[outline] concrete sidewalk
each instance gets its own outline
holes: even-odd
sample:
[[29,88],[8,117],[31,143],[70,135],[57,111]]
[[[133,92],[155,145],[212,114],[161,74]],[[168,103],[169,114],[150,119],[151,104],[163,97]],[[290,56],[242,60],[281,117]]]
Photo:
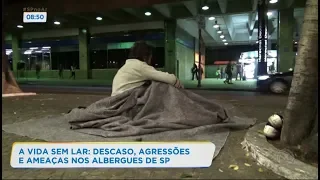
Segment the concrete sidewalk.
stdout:
[[[190,81],[192,80],[186,81],[182,81],[186,89],[198,89],[215,90],[219,90],[242,91],[256,91],[256,80],[240,81],[233,80],[233,84],[224,84],[222,79],[205,79],[201,81],[201,87],[199,88],[197,87],[198,83],[198,81]],[[72,86],[95,87],[111,87],[112,85],[112,81],[110,80],[99,80],[95,79],[85,80],[81,79],[77,80],[63,79],[32,79],[28,78],[30,79],[18,79],[17,82],[21,85],[36,85],[59,86]]]
[[[21,142],[40,141],[38,140],[7,133],[2,131],[2,178],[5,179],[126,179],[201,179],[283,179],[270,171],[257,165],[257,162],[250,158],[242,148],[241,143],[247,130],[240,131],[233,131],[230,135],[224,147],[219,155],[213,162],[211,168],[162,169],[164,168],[150,169],[56,169],[14,169],[10,167],[10,155],[13,142]],[[24,97],[3,98],[2,124],[9,124],[17,122],[25,121],[32,118],[40,118],[49,115],[59,115],[68,111],[69,109],[80,106],[86,106],[107,96],[106,95],[56,94],[41,94],[36,96]],[[242,112],[250,117],[254,117],[258,119],[258,123],[265,122],[268,116],[273,113],[284,109],[287,98],[284,96],[278,96],[260,95],[250,92],[245,93],[240,92],[195,91],[209,99],[216,99],[226,101],[232,104]],[[237,165],[239,169],[235,170],[228,167],[231,165]]]

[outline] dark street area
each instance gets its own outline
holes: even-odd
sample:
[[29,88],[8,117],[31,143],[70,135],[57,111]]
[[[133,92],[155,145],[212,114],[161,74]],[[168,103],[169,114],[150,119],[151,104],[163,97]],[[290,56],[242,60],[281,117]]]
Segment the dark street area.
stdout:
[[[181,179],[185,178],[200,179],[280,179],[283,178],[260,166],[242,149],[241,143],[246,130],[231,132],[226,144],[219,155],[213,162],[211,168],[199,169],[108,169],[14,169],[10,167],[10,156],[12,143],[17,142],[21,142],[41,141],[39,140],[19,136],[2,131],[2,146],[3,148],[2,160],[3,171],[2,178],[5,179],[68,179],[120,179],[131,178],[136,179],[147,178],[151,179],[168,178]],[[102,88],[75,88],[79,90],[58,88],[60,92],[53,88],[50,94],[47,88],[36,87],[31,90],[41,94],[35,96],[3,98],[3,112],[2,114],[3,120],[2,124],[9,124],[28,120],[34,118],[41,118],[48,115],[59,116],[78,106],[85,106],[110,95],[110,90]],[[282,111],[286,106],[287,96],[279,96],[267,95],[251,92],[233,92],[211,91],[200,90],[195,92],[209,99],[225,101],[232,104],[247,116],[257,118],[257,123],[266,122],[268,117],[273,113]],[[229,169],[230,164],[239,166],[238,170]],[[22,85],[22,89],[28,90]]]
[[[56,85],[37,85],[31,85],[23,84],[25,85],[20,85],[20,88],[25,92],[46,93],[63,93],[67,94],[70,93],[91,94],[110,94],[111,92],[112,87],[110,86],[78,86]],[[189,90],[196,91],[208,91],[212,92],[211,91],[224,94],[229,94],[229,93],[233,94],[235,93],[239,95],[250,95],[248,96],[257,95],[266,95],[271,93],[250,90],[238,89],[226,89],[220,90],[222,89],[212,88],[208,87],[208,88],[203,87],[199,89],[193,88]],[[279,95],[282,96],[286,96],[284,95]],[[186,88],[184,89],[188,89],[190,88]]]

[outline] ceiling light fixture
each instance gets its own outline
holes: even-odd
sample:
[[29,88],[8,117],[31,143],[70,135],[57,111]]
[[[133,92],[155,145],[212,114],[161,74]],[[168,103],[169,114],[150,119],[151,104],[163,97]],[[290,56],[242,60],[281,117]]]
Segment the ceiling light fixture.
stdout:
[[205,5],[205,6],[202,7],[202,10],[208,10],[209,8],[209,7]]
[[256,41],[256,43],[259,43],[259,41]]
[[147,16],[151,16],[151,12],[145,12],[146,17]]
[[48,46],[44,46],[46,47],[42,47],[42,49],[50,49],[52,47]]
[[21,25],[17,25],[18,28],[23,28],[23,26]]
[[296,42],[295,40],[294,44],[298,44],[297,40]]
[[228,43],[224,43],[224,45],[228,45]]
[[220,37],[222,40],[225,36],[224,35],[220,35]]
[[224,39],[221,41],[225,42],[228,40]]
[[104,18],[101,17],[96,17],[96,20],[100,21]]
[[219,28],[219,24],[218,26],[217,21],[214,22],[216,23],[212,26],[215,28]]
[[267,12],[267,16],[271,16],[272,14],[272,12]]
[[31,47],[28,49],[34,50],[38,49],[38,47]]
[[272,4],[277,3],[279,1],[277,0],[270,0],[269,3]]
[[219,26],[219,30],[216,32],[219,34],[223,33],[222,32],[222,31]]
[[61,23],[58,21],[54,21],[55,26],[56,25],[60,25]]
[[215,17],[209,17],[208,19],[212,21],[213,20],[215,20]]

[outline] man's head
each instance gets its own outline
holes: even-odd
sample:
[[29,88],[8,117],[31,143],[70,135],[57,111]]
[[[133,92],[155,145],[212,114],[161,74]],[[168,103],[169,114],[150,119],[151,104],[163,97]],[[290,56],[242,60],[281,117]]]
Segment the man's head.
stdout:
[[151,64],[152,54],[152,47],[145,42],[143,41],[138,41],[134,43],[134,44],[130,50],[129,57],[127,58],[132,59],[137,59],[141,61],[148,63],[146,64]]

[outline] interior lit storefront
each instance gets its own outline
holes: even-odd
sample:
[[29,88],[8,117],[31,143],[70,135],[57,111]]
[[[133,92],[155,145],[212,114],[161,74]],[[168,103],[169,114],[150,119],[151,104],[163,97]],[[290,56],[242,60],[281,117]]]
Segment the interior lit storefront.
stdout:
[[[258,51],[248,51],[250,52],[245,52],[241,53],[239,61],[240,64],[241,62],[243,69],[243,75],[248,79],[255,79],[257,78],[258,56]],[[268,74],[272,74],[276,72],[277,70],[277,50],[268,50],[267,57],[267,70]]]
[[31,47],[27,49],[22,49],[24,57],[23,60],[26,65],[25,69],[27,70],[31,70],[36,69],[36,65],[39,65],[41,70],[50,70],[51,68],[51,47],[47,46],[48,47]]
[[[27,76],[27,70],[36,70],[36,66],[38,65],[41,70],[50,70],[52,69],[51,48],[50,46],[45,46],[43,47],[39,47],[21,48],[20,51],[21,55],[20,58],[21,58],[17,63],[17,71],[18,69],[17,75],[16,73],[17,78]],[[10,68],[12,71],[13,67],[13,63],[12,59],[13,53],[12,49],[6,49],[6,53],[8,61],[9,61]]]
[[[20,60],[18,64],[23,64],[24,68],[22,69],[31,70],[32,70],[36,68],[36,64],[39,64],[42,70],[50,70],[51,68],[51,52],[50,47],[32,47],[30,48],[25,48],[20,50],[23,52],[23,56],[21,60]],[[12,67],[12,49],[6,49],[6,54],[10,64],[11,64]],[[19,65],[17,66],[22,66],[20,65]]]

